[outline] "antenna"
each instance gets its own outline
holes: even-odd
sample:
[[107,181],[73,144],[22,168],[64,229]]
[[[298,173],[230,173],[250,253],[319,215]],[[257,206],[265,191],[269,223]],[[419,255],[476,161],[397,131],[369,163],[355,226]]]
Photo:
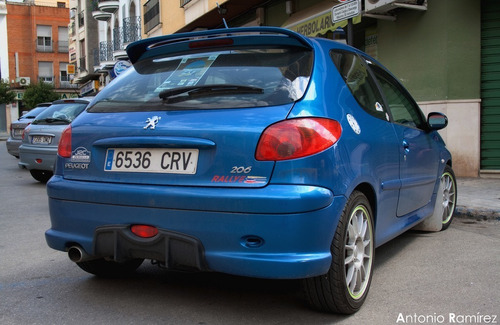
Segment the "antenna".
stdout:
[[217,1],[216,3],[218,10],[218,11],[222,18],[225,28],[227,29],[229,28],[224,17],[223,17],[227,11],[227,9],[225,8],[221,8],[218,3]]

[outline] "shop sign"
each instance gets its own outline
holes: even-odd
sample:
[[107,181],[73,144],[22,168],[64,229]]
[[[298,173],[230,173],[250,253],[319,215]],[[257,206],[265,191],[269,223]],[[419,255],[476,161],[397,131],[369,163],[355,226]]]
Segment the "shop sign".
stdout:
[[110,72],[110,76],[114,79],[115,78],[122,73],[132,65],[130,61],[121,60],[116,62],[113,68]]
[[98,81],[92,80],[90,81],[80,88],[80,96],[84,96],[89,94],[95,91],[98,87]]
[[354,1],[350,1],[342,3],[333,7],[332,10],[332,22],[335,23],[341,22],[348,19],[353,18],[359,15],[361,10],[361,6],[359,0],[352,0]]
[[[333,9],[329,9],[312,16],[312,17],[302,20],[282,27],[284,27],[297,32],[303,35],[313,37],[319,34],[325,34],[329,31],[333,31],[340,27],[342,28],[346,26],[348,22],[346,20],[335,23],[333,22],[332,15]],[[361,15],[357,15],[352,22],[356,24],[361,22]]]
[[78,98],[78,94],[74,93],[61,93],[60,98],[60,99],[77,98]]
[[74,75],[75,73],[75,65],[73,64],[68,64],[67,67],[67,73],[70,74]]

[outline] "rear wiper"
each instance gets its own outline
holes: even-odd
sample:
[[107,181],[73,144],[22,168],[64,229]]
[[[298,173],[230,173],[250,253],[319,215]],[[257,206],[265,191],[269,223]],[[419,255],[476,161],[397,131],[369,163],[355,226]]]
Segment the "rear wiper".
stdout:
[[65,118],[56,118],[50,117],[52,118],[46,118],[34,121],[32,124],[40,124],[40,122],[45,122],[49,124],[57,122],[63,122],[68,123],[68,124],[72,122],[69,119]]
[[262,88],[242,85],[222,84],[216,85],[190,86],[164,90],[159,93],[159,97],[169,103],[182,101],[198,97],[217,96],[228,94],[261,94],[265,91]]

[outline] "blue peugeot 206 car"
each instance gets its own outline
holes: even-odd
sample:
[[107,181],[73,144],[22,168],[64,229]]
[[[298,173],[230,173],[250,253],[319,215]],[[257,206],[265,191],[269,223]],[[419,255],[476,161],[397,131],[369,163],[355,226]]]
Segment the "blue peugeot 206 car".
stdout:
[[135,271],[146,258],[168,269],[210,271],[242,276],[277,279],[302,279],[306,298],[315,309],[347,314],[356,312],[366,299],[372,277],[375,248],[413,227],[431,231],[445,229],[451,224],[457,198],[451,155],[437,131],[447,126],[447,117],[439,113],[430,113],[426,118],[414,100],[394,76],[375,60],[358,50],[331,40],[308,38],[289,30],[271,27],[250,27],[202,31],[149,38],[130,44],[126,51],[133,66],[101,91],[63,133],[59,144],[56,171],[47,186],[52,227],[45,233],[48,246],[65,252],[80,268],[98,276],[113,276]]

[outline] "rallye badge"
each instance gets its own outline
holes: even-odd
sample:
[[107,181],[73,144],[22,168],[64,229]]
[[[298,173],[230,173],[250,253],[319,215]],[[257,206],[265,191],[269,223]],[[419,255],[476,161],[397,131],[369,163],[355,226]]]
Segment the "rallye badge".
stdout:
[[257,176],[253,176],[237,175],[239,176],[231,175],[214,175],[211,181],[213,183],[235,183],[256,184],[266,184],[267,182],[267,177]]
[[162,117],[157,116],[153,116],[153,117],[147,119],[145,123],[147,123],[144,129],[146,129],[151,128],[149,129],[154,130],[156,126],[161,118]]

